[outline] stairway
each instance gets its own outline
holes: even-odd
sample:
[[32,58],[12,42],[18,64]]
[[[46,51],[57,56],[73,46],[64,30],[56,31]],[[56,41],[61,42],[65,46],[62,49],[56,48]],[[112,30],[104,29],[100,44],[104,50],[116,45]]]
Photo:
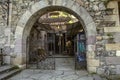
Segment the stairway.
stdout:
[[1,66],[0,69],[0,80],[6,80],[11,77],[22,71],[22,69],[20,69],[14,66],[8,65],[4,65],[6,66]]

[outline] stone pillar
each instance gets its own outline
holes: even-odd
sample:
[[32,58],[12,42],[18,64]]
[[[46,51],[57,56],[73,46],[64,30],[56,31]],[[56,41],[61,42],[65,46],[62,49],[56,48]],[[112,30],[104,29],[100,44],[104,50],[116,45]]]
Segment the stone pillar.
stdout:
[[99,65],[99,59],[95,59],[95,45],[88,45],[87,58],[87,70],[91,73],[96,72],[96,70]]
[[7,22],[8,20],[7,25],[8,26],[5,30],[5,34],[7,37],[7,42],[4,47],[5,47],[5,48],[7,52],[8,53],[4,53],[8,55],[4,57],[5,60],[4,61],[5,63],[10,64],[10,60],[11,48],[11,23],[12,9],[12,0],[8,0],[8,15],[7,18],[8,18]]

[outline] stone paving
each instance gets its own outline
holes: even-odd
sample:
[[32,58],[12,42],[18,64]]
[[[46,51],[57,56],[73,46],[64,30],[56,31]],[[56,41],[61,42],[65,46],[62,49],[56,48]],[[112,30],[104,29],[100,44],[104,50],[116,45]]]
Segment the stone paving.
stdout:
[[15,76],[8,80],[94,80],[92,75],[91,75],[87,73],[89,72],[85,71],[80,70],[82,71],[68,70],[45,70],[31,69],[27,69],[23,71],[19,74]]
[[55,58],[55,69],[58,70],[74,70],[75,68],[75,59],[73,58]]
[[28,69],[24,70],[19,74],[15,76],[8,80],[104,80],[102,79],[97,75],[94,75],[90,74],[85,70],[75,70],[75,63],[74,58],[56,58],[55,60],[56,64],[55,62],[56,69],[54,70],[49,70],[33,69]]
[[[66,56],[66,57],[60,55],[58,56],[59,58],[47,58],[39,63],[38,68],[42,70],[74,70],[75,69],[75,60],[74,57]],[[30,68],[36,68],[36,64],[31,64],[29,65]],[[67,58],[66,57],[67,57]]]

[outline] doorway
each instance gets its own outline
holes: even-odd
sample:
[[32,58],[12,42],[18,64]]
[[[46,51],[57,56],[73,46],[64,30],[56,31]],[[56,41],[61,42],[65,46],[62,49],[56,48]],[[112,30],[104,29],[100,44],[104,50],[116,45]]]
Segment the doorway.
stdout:
[[[94,66],[95,65],[88,65],[92,62],[91,61],[95,60],[94,56],[92,60],[89,58],[93,55],[91,54],[95,54],[95,50],[94,46],[95,48],[96,36],[96,28],[95,23],[90,15],[84,7],[79,5],[76,1],[70,0],[69,1],[69,2],[66,0],[61,0],[61,2],[58,1],[60,0],[58,0],[54,2],[54,0],[50,1],[49,0],[45,1],[46,0],[42,0],[32,5],[31,8],[24,13],[20,18],[16,28],[15,35],[15,47],[14,52],[16,55],[16,57],[14,59],[14,64],[21,65],[23,65],[27,63],[28,59],[27,60],[28,56],[26,49],[27,51],[27,43],[26,41],[29,36],[31,30],[34,24],[38,19],[39,17],[48,12],[55,11],[65,11],[65,12],[73,14],[77,19],[79,19],[81,24],[84,29],[86,36],[86,52],[87,58],[86,56],[87,64],[87,70],[90,72],[97,72],[94,70],[96,70]],[[54,4],[55,3],[57,4]],[[69,4],[70,3],[72,4]]]
[[37,68],[45,70],[75,70],[86,69],[86,46],[85,32],[81,24],[80,23],[79,19],[78,19],[73,15],[66,12],[60,11],[51,11],[53,12],[49,12],[41,16],[40,17],[33,26],[30,32],[30,34],[28,38],[29,40],[29,42],[27,42],[29,46],[27,46],[28,48],[28,57],[27,68]]

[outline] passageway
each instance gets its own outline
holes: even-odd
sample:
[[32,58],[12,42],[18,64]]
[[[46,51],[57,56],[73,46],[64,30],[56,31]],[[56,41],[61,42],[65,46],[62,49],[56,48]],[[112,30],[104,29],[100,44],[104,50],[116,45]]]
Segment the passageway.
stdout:
[[27,68],[37,68],[45,70],[65,70],[86,69],[86,45],[85,32],[79,20],[73,15],[66,12],[60,11],[51,11],[39,17],[33,26],[27,39]]

